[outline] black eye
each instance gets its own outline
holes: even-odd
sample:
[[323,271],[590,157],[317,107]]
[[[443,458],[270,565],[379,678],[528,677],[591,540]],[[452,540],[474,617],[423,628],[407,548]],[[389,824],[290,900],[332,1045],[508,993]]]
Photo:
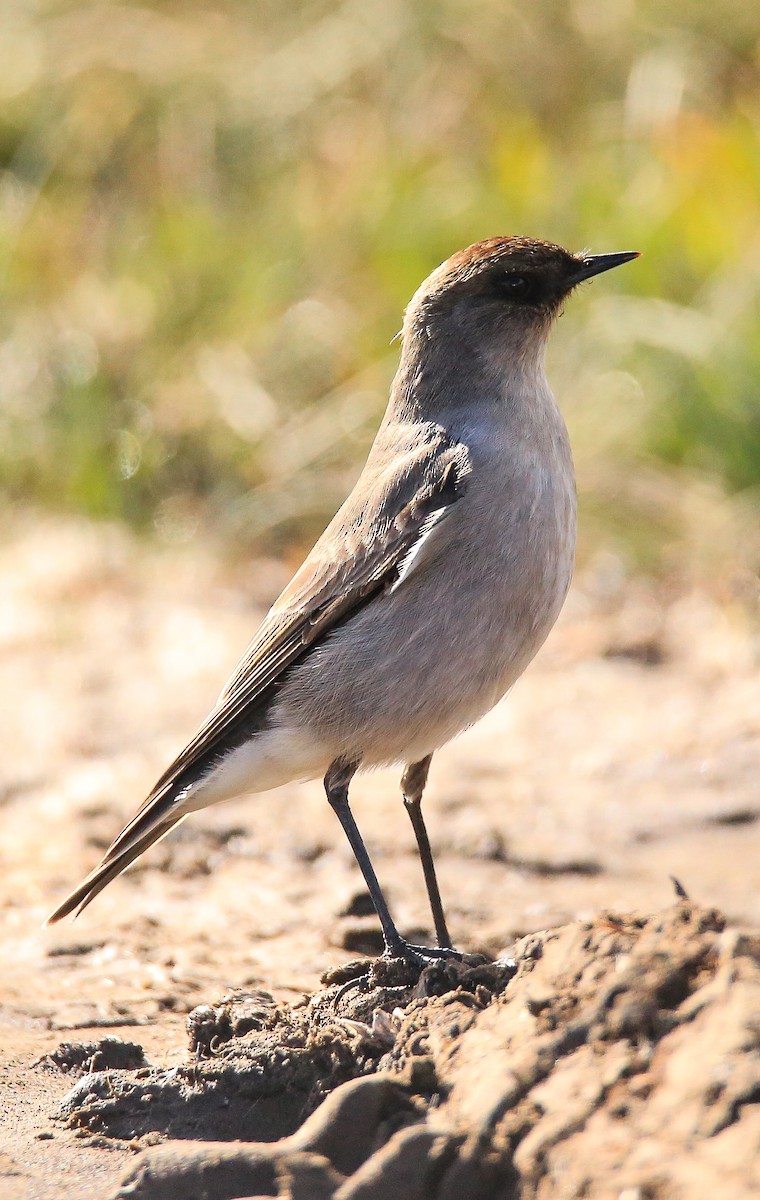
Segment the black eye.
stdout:
[[498,290],[502,296],[516,302],[531,301],[534,290],[532,281],[525,275],[515,273],[502,275],[497,282]]

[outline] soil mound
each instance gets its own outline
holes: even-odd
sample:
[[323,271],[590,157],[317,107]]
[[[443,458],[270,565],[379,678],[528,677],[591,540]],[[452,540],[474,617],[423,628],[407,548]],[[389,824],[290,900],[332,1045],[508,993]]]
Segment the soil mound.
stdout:
[[191,1060],[186,1066],[92,1071],[80,1079],[62,1104],[61,1119],[102,1139],[128,1139],[143,1148],[113,1196],[142,1200],[216,1200],[260,1196],[308,1200],[542,1200],[553,1196],[637,1200],[751,1197],[760,1186],[760,935],[726,927],[721,914],[682,901],[654,916],[608,914],[520,939],[507,959],[492,964],[476,956],[415,970],[400,962],[352,963],[325,977],[323,989],[296,1006],[276,1005],[266,993],[230,996],[217,1005],[196,1007],[189,1019]]

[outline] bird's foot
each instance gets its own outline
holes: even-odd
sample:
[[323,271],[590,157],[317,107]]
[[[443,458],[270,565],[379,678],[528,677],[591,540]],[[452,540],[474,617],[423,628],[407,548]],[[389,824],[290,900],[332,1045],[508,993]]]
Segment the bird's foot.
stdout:
[[[365,993],[374,989],[400,990],[398,1003],[404,1002],[401,993],[406,989],[423,987],[423,994],[441,994],[456,987],[462,980],[469,979],[472,973],[488,965],[488,961],[483,955],[461,952],[449,947],[429,947],[416,945],[400,938],[390,941],[382,955],[372,961],[352,963],[329,974],[329,982],[336,982],[342,985],[330,1001],[335,1008],[347,993],[355,989]],[[350,970],[350,976],[346,978],[345,970]]]
[[418,966],[426,966],[442,960],[459,960],[463,959],[463,954],[452,947],[428,947],[415,945],[400,937],[386,944],[382,957],[383,961],[400,959]]

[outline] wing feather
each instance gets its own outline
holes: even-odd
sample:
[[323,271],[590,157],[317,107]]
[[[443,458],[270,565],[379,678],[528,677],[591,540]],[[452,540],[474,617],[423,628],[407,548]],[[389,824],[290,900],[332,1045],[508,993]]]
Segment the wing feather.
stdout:
[[227,751],[245,740],[265,712],[274,686],[302,655],[384,589],[399,585],[416,565],[422,545],[464,493],[470,468],[467,449],[440,436],[421,440],[419,453],[407,450],[363,487],[355,489],[268,615],[205,722],[159,780],[141,807],[110,847],[98,867],[47,919],[50,924],[73,911],[80,912],[108,883],[146,849],[177,825],[187,813],[182,801],[189,788]]
[[[151,830],[157,838],[167,823],[180,819],[182,794],[232,745],[237,734],[243,740],[257,714],[286,670],[331,630],[349,618],[380,591],[399,582],[418,543],[464,493],[469,466],[464,447],[456,446],[436,455],[421,484],[413,485],[420,472],[411,472],[405,489],[402,484],[380,520],[366,509],[354,527],[345,521],[345,505],[265,620],[225,688],[217,704],[191,740],[157,782],[140,809],[106,852],[100,870],[119,861],[125,865],[145,849]],[[341,551],[336,562],[335,544]]]

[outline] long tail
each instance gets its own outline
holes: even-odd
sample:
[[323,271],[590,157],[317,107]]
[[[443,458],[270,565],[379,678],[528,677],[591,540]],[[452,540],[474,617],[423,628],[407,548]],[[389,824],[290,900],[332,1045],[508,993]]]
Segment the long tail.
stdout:
[[148,848],[163,838],[188,815],[187,809],[183,810],[167,803],[168,797],[162,796],[150,799],[119,835],[106,853],[101,862],[83,881],[46,919],[45,926],[52,925],[73,912],[76,916],[118,875]]

